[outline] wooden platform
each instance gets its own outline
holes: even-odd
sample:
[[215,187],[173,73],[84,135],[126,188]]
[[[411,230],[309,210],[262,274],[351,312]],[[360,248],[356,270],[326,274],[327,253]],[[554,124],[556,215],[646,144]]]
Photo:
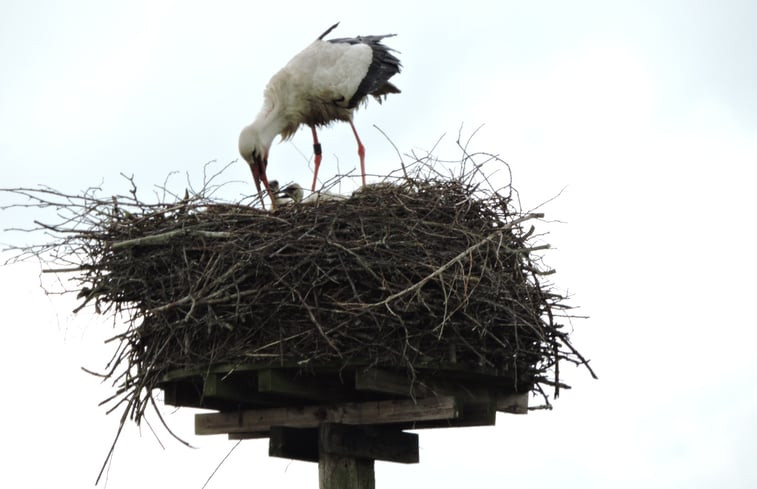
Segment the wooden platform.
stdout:
[[269,455],[319,463],[320,488],[374,488],[373,460],[407,463],[418,463],[418,435],[403,430],[495,425],[496,411],[526,415],[528,408],[528,392],[513,392],[513,379],[498,372],[462,370],[458,368],[440,369],[416,369],[414,379],[399,370],[361,366],[332,368],[323,366],[306,370],[295,366],[276,368],[257,365],[218,366],[206,371],[175,371],[166,376],[162,385],[165,404],[208,409],[216,412],[196,414],[194,431],[199,435],[224,434],[231,439],[269,438]]

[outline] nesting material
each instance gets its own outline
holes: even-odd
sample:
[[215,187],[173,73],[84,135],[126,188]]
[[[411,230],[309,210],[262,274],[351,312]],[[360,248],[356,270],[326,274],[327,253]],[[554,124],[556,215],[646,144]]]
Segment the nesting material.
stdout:
[[556,319],[566,315],[564,297],[543,281],[551,273],[538,258],[547,245],[534,245],[532,222],[542,215],[520,213],[513,205],[509,186],[504,191],[482,190],[477,169],[460,177],[441,177],[437,172],[366,187],[345,200],[327,200],[312,204],[286,205],[273,212],[243,204],[217,204],[200,194],[149,205],[132,196],[100,200],[90,196],[65,196],[76,218],[74,227],[44,225],[63,239],[31,252],[55,251],[56,262],[72,265],[82,307],[89,303],[100,313],[128,319],[126,329],[113,339],[118,346],[104,374],[117,388],[111,402],[126,408],[126,414],[138,422],[165,374],[174,370],[255,364],[312,369],[321,367],[378,366],[405,370],[411,377],[417,369],[453,369],[511,378],[514,391],[541,390],[543,386],[560,386],[558,362],[585,363]]

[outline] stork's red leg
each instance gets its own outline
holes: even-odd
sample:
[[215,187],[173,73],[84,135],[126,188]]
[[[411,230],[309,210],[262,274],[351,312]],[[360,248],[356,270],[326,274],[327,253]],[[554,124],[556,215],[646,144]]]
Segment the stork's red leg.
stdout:
[[315,192],[316,185],[317,181],[317,176],[321,162],[322,156],[322,149],[317,137],[315,126],[311,126],[314,141],[313,145],[314,151],[314,176],[311,191]]
[[351,119],[349,122],[357,141],[358,147],[358,152],[360,159],[361,170],[362,182],[364,188],[366,185],[365,160],[365,149],[359,137],[355,127]]

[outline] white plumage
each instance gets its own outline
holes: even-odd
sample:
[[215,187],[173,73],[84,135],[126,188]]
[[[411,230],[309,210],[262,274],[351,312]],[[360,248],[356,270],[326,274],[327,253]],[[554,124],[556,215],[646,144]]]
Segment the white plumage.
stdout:
[[316,205],[321,202],[332,201],[339,201],[346,200],[347,196],[324,191],[318,191],[312,192],[308,195],[304,197],[304,190],[299,184],[295,183],[289,185],[279,192],[278,187],[278,181],[274,189],[274,181],[271,181],[271,187],[275,194],[274,201],[281,205],[295,204]]
[[358,144],[363,185],[365,185],[364,147],[352,122],[352,115],[356,107],[370,95],[379,100],[390,93],[400,93],[398,89],[387,80],[400,71],[400,62],[380,40],[392,35],[334,39],[324,42],[323,38],[336,27],[338,22],[296,56],[282,69],[272,77],[265,89],[263,106],[254,122],[243,129],[239,139],[239,152],[250,166],[257,191],[261,192],[261,180],[276,206],[276,202],[266,176],[267,162],[271,144],[278,134],[285,140],[293,136],[302,123],[311,127],[314,141],[314,175],[312,187],[314,192],[321,158],[321,149],[315,129],[336,120],[345,121],[351,125]]

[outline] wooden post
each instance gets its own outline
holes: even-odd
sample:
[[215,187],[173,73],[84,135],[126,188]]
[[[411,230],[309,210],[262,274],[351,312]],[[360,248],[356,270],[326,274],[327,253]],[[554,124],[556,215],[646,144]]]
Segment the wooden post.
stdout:
[[375,481],[374,460],[378,459],[406,463],[418,463],[418,435],[385,428],[361,426],[353,426],[335,423],[322,423],[318,429],[318,445],[319,485],[320,489],[375,489]]
[[[319,460],[319,489],[375,489],[375,479],[374,462],[373,458],[358,457],[356,453],[351,453],[342,446],[343,425],[330,423],[324,423],[318,428]],[[336,442],[336,450],[331,450],[332,440]]]
[[375,489],[374,460],[326,453],[321,453],[319,460],[319,489]]

